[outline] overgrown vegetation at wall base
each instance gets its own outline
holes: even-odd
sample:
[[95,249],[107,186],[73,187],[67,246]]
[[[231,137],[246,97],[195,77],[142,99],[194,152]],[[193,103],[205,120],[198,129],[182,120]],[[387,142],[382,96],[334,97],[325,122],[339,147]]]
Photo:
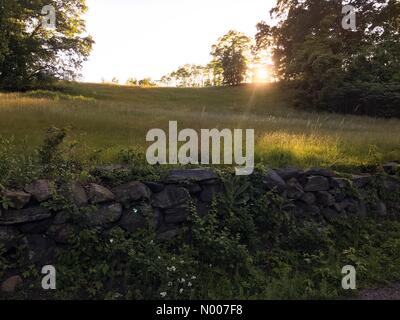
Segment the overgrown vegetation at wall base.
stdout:
[[[400,280],[400,164],[388,163],[373,174],[354,175],[341,174],[324,169],[269,168],[261,167],[250,177],[236,177],[229,168],[215,171],[205,168],[182,168],[176,169],[149,167],[141,163],[138,157],[131,153],[124,153],[125,164],[90,168],[62,154],[62,142],[66,132],[52,128],[37,154],[39,158],[33,179],[9,181],[1,189],[0,242],[0,299],[38,298],[43,299],[302,299],[351,298],[358,292],[342,290],[342,266],[352,265],[357,269],[357,289]],[[57,271],[57,290],[42,290],[40,269],[44,265],[53,265]]]

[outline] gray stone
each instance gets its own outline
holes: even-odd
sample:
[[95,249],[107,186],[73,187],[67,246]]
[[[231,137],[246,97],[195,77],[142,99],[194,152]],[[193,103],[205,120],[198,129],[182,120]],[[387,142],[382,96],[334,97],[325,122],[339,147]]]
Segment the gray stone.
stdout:
[[334,177],[330,180],[330,184],[332,188],[345,189],[349,187],[350,187],[349,181],[347,179],[343,178],[338,178]]
[[7,278],[1,285],[1,291],[5,293],[15,293],[18,287],[22,286],[23,282],[22,278],[18,275]]
[[386,189],[389,193],[395,193],[400,192],[400,179],[396,177],[388,176],[385,180],[384,185]]
[[25,207],[29,202],[31,197],[31,195],[25,192],[21,191],[17,191],[5,190],[3,193],[3,197],[4,197],[8,200],[9,204],[10,207],[16,209],[21,209]]
[[351,179],[351,182],[352,180],[354,186],[358,188],[362,188],[364,187],[371,182],[371,176],[369,175],[353,175]]
[[303,188],[302,187],[295,178],[291,178],[288,182],[287,180],[287,196],[289,199],[293,199],[295,200],[299,199],[303,196],[304,192]]
[[147,181],[146,182],[142,182],[154,193],[157,193],[161,192],[164,188],[165,187],[164,184],[155,182]]
[[304,190],[307,192],[326,191],[329,190],[329,181],[326,177],[318,176],[311,176],[307,178],[307,181]]
[[55,216],[53,222],[54,225],[59,225],[67,223],[70,219],[70,213],[66,211],[60,211],[62,212],[58,212]]
[[380,216],[386,216],[387,214],[387,208],[385,204],[381,201],[379,201],[375,206],[375,213]]
[[47,219],[52,216],[49,210],[45,208],[39,207],[34,207],[18,210],[10,210],[4,211],[0,217],[0,225],[12,225],[25,223],[38,221]]
[[117,201],[123,204],[126,209],[133,203],[137,201],[150,199],[151,193],[150,189],[144,184],[135,180],[134,182],[130,182],[119,186],[113,189],[113,192]]
[[133,233],[140,229],[143,229],[149,227],[149,223],[151,223],[153,227],[157,228],[161,222],[161,218],[160,213],[157,209],[153,209],[149,204],[144,204],[134,208],[130,208],[129,210],[124,210],[122,217],[118,225],[125,230],[131,233]]
[[396,162],[390,162],[383,165],[383,168],[386,173],[390,175],[394,175],[399,172],[400,172],[400,164]]
[[212,185],[208,186],[205,186],[203,190],[200,195],[200,200],[206,203],[211,203],[214,198],[219,194],[222,192],[222,187],[217,185]]
[[186,188],[188,190],[190,194],[197,194],[201,192],[202,190],[202,189],[198,184],[194,183],[186,183],[188,184],[180,185]]
[[319,191],[317,194],[317,198],[318,202],[324,206],[324,207],[328,207],[334,205],[335,201],[334,195],[333,197],[329,192],[325,191]]
[[49,228],[52,223],[52,219],[46,219],[41,221],[31,222],[19,225],[19,229],[22,233],[27,234],[37,234],[44,233]]
[[87,205],[88,203],[88,197],[85,190],[79,182],[75,181],[70,184],[70,187],[72,199],[76,206],[79,207],[83,207]]
[[152,200],[152,205],[157,208],[166,209],[175,207],[183,204],[187,204],[191,199],[189,192],[185,188],[172,185],[169,185],[161,192],[153,195]]
[[189,216],[190,212],[189,208],[186,206],[181,206],[179,207],[173,208],[165,210],[165,223],[170,224],[176,224],[186,222]]
[[287,168],[276,169],[276,172],[282,179],[287,180],[288,180],[292,178],[296,178],[296,179],[300,177],[304,174],[304,171],[294,167],[285,167]]
[[93,183],[89,185],[88,193],[90,202],[95,204],[99,203],[110,202],[116,199],[114,195],[111,191],[104,187]]
[[32,195],[38,202],[43,202],[50,199],[52,195],[50,181],[46,180],[37,180],[30,184],[26,186],[25,186],[24,190],[28,193]]
[[286,190],[286,186],[287,187],[285,182],[274,170],[270,169],[266,175],[263,180],[264,185],[270,190],[277,190],[278,192],[282,192]]
[[302,195],[301,200],[307,204],[309,204],[310,205],[315,203],[316,199],[315,195],[314,194],[310,192],[307,192]]
[[10,247],[16,246],[19,235],[19,233],[17,229],[13,227],[9,226],[0,226],[0,244],[1,244],[7,249],[12,248]]
[[303,173],[307,176],[317,176],[330,177],[334,177],[335,175],[333,172],[326,169],[320,168],[311,168],[307,170]]
[[49,228],[47,232],[46,235],[57,243],[62,244],[68,244],[70,243],[73,236],[75,230],[73,226],[68,224],[63,224],[59,225],[53,225]]
[[166,184],[167,183],[177,183],[185,180],[189,181],[198,182],[203,182],[209,180],[218,179],[218,177],[211,169],[207,168],[199,168],[197,169],[177,169],[171,170],[165,179]]
[[37,264],[42,266],[45,265],[52,264],[54,261],[56,249],[56,244],[54,241],[43,235],[38,235],[27,235],[24,239],[25,244],[28,249],[28,256],[30,261]]
[[106,227],[113,223],[117,222],[121,217],[122,213],[122,208],[121,204],[117,203],[113,203],[113,204],[104,205],[100,205],[97,211],[89,216],[88,219],[88,225],[92,227],[98,226],[102,227]]

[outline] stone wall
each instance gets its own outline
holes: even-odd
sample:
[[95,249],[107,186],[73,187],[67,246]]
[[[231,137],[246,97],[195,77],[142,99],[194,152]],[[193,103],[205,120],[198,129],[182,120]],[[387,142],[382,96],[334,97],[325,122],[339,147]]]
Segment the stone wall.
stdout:
[[[38,265],[53,264],[57,250],[67,249],[72,235],[76,232],[77,225],[97,228],[106,232],[118,226],[128,232],[135,232],[151,223],[157,229],[159,241],[167,241],[178,235],[180,226],[187,220],[190,213],[190,204],[195,207],[200,215],[206,214],[214,197],[224,192],[224,186],[220,177],[210,169],[191,169],[189,170],[171,170],[161,182],[133,181],[113,187],[107,187],[107,183],[92,183],[85,185],[75,182],[58,184],[45,180],[38,180],[20,190],[2,190],[0,212],[0,243],[5,249],[6,254],[23,245],[27,247],[30,261]],[[261,183],[256,186],[258,193],[275,192],[282,196],[289,212],[299,219],[311,219],[325,223],[333,217],[344,215],[364,215],[368,214],[381,215],[396,214],[400,212],[400,201],[396,197],[400,194],[399,163],[390,163],[382,167],[382,173],[374,175],[339,175],[329,170],[317,168],[305,170],[290,168],[271,170],[260,176]],[[9,274],[2,287],[3,291],[10,291],[10,281],[20,281]],[[77,222],[73,212],[84,212]]]

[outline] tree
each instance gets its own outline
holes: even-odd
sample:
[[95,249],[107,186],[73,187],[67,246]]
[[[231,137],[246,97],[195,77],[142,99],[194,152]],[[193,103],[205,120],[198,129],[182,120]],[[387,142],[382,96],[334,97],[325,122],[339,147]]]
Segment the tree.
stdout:
[[138,85],[138,80],[135,78],[131,78],[133,77],[129,78],[128,78],[126,82],[126,85],[130,86],[134,86]]
[[[350,0],[346,1],[336,0],[279,0],[271,12],[272,17],[279,22],[276,26],[271,26],[264,22],[259,23],[256,38],[258,48],[269,46],[273,47],[274,61],[280,79],[297,84],[295,88],[300,89],[299,100],[300,104],[336,111],[377,115],[388,114],[387,110],[393,110],[394,105],[399,102],[399,94],[393,94],[396,85],[400,90],[400,3],[396,0]],[[350,4],[356,8],[356,30],[343,29],[342,21],[343,17],[342,9],[345,4]],[[371,88],[366,93],[365,88]]]
[[[77,77],[80,67],[91,51],[93,41],[90,36],[83,36],[85,29],[85,22],[81,18],[87,8],[84,0],[1,0],[0,8],[0,88],[11,90],[22,90],[47,84],[51,81],[57,79],[73,79]],[[43,23],[45,16],[54,9],[55,26],[52,28]]]
[[152,81],[152,79],[150,78],[145,78],[139,81],[139,85],[143,87],[153,87],[157,85]]
[[251,39],[242,33],[230,30],[227,34],[220,38],[216,44],[212,46],[211,56],[213,56],[213,60],[212,64],[215,71],[220,70],[222,71],[223,84],[233,86],[241,84],[244,81],[247,70],[247,65],[251,48]]

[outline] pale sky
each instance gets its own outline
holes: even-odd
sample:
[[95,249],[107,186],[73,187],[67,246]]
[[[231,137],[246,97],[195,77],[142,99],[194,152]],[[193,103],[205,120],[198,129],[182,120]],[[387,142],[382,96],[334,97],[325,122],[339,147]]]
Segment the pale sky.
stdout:
[[122,84],[130,77],[142,78],[149,77],[156,80],[186,63],[205,64],[209,62],[210,58],[209,53],[212,45],[221,36],[231,29],[243,32],[249,36],[255,36],[257,22],[269,19],[269,11],[273,6],[276,0],[87,0],[89,11],[86,15],[88,33],[93,36],[96,43],[91,54],[82,71],[83,81],[100,82],[103,77],[107,82],[116,76]]

